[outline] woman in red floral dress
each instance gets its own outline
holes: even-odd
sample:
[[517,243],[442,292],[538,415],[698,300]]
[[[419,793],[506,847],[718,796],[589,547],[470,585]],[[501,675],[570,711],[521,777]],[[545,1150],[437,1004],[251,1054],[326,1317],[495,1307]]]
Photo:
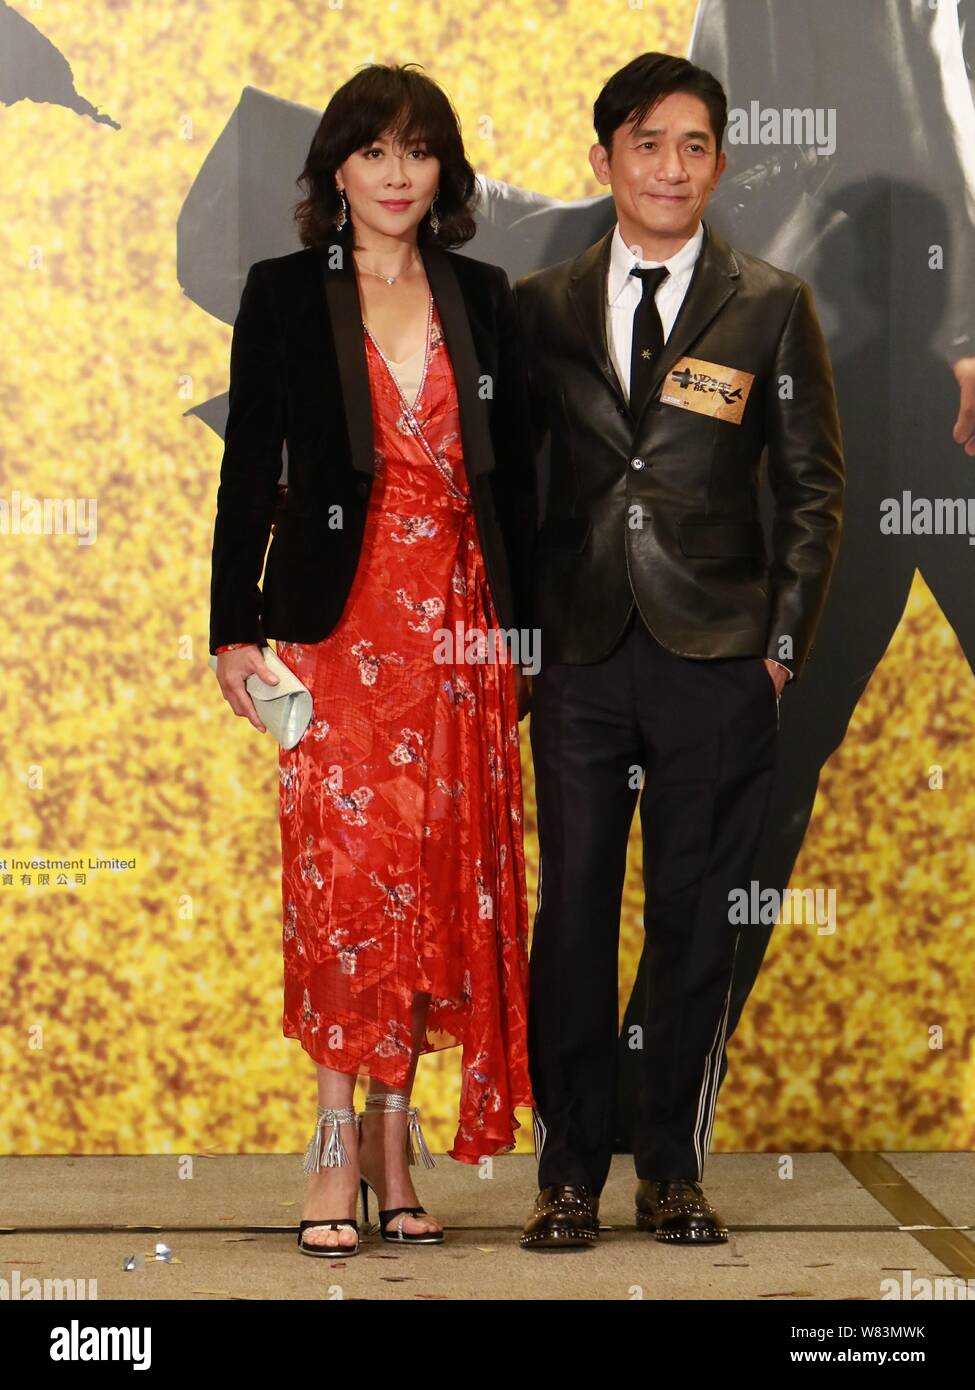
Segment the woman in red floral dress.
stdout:
[[[500,626],[487,577],[463,454],[457,385],[439,313],[417,251],[417,224],[436,197],[439,161],[408,159],[424,143],[389,138],[392,126],[340,165],[343,212],[351,216],[371,401],[375,472],[355,578],[338,623],[321,642],[278,641],[277,654],[313,693],[312,722],[294,749],[280,751],[280,825],[283,862],[284,1028],[318,1064],[320,1116],[304,1162],[310,1183],[298,1243],[306,1253],[355,1252],[359,1240],[354,1214],[358,1169],[378,1194],[382,1235],[419,1243],[442,1242],[441,1225],[419,1206],[409,1173],[415,1138],[424,1162],[433,1165],[409,1099],[419,1054],[453,1046],[462,1048],[459,1112],[450,1156],[468,1163],[514,1148],[515,1107],[533,1105],[527,1065],[527,913],[518,722],[525,690],[508,654],[490,644]],[[416,306],[423,310],[424,342],[397,362],[382,347],[416,343]],[[367,1108],[358,1118],[351,1109],[356,1077],[369,1077]],[[253,645],[232,643],[225,661],[260,660]],[[408,91],[429,80],[410,74]],[[403,279],[400,301],[388,293]],[[394,200],[409,201],[404,218]]]

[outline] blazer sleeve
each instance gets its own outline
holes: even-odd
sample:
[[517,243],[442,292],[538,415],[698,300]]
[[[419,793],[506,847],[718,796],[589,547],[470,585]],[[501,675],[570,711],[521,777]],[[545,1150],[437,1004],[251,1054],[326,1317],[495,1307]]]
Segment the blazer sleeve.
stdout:
[[765,427],[768,456],[768,478],[774,497],[770,615],[765,655],[789,667],[796,679],[812,650],[814,638],[828,594],[841,538],[845,473],[840,423],[830,358],[809,285],[800,281],[777,346],[765,402]]
[[259,585],[276,505],[286,425],[283,349],[260,261],[248,271],[234,325],[230,357],[229,406],[217,497],[211,562],[210,653],[222,646],[239,643],[265,645]]
[[495,460],[494,493],[497,514],[509,558],[516,622],[519,629],[532,627],[531,596],[537,516],[537,484],[526,374],[525,349],[514,294],[505,271],[498,267],[498,381],[495,387]]

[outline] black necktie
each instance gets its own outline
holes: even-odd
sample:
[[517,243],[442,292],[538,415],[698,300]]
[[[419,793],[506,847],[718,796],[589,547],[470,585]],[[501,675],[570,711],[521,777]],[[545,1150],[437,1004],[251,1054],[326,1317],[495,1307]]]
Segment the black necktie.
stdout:
[[642,298],[634,313],[630,371],[630,408],[634,419],[638,416],[648,393],[651,379],[664,345],[663,329],[655,301],[655,291],[670,272],[666,267],[643,268],[634,266],[629,273],[642,280]]

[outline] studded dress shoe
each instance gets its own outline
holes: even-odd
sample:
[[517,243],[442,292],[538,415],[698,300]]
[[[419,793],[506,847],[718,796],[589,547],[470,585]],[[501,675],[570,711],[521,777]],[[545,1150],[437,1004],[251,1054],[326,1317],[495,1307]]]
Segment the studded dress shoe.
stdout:
[[598,1200],[588,1187],[570,1184],[548,1185],[539,1192],[520,1241],[521,1247],[529,1249],[561,1249],[593,1246],[598,1238]]
[[728,1238],[728,1231],[704,1194],[699,1182],[684,1179],[650,1180],[639,1180],[636,1197],[636,1229],[652,1233],[658,1241],[673,1243],[700,1244],[725,1243]]

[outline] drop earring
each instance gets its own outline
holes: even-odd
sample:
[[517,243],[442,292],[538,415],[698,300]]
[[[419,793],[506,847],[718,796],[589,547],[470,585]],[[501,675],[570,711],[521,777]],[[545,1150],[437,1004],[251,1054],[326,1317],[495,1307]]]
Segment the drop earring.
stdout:
[[430,210],[430,228],[431,232],[436,233],[439,229],[440,224],[436,210],[436,206],[438,193],[434,195]]
[[342,201],[342,206],[338,217],[335,222],[336,229],[341,229],[346,225],[348,207],[345,194],[344,189],[338,189],[339,195]]

